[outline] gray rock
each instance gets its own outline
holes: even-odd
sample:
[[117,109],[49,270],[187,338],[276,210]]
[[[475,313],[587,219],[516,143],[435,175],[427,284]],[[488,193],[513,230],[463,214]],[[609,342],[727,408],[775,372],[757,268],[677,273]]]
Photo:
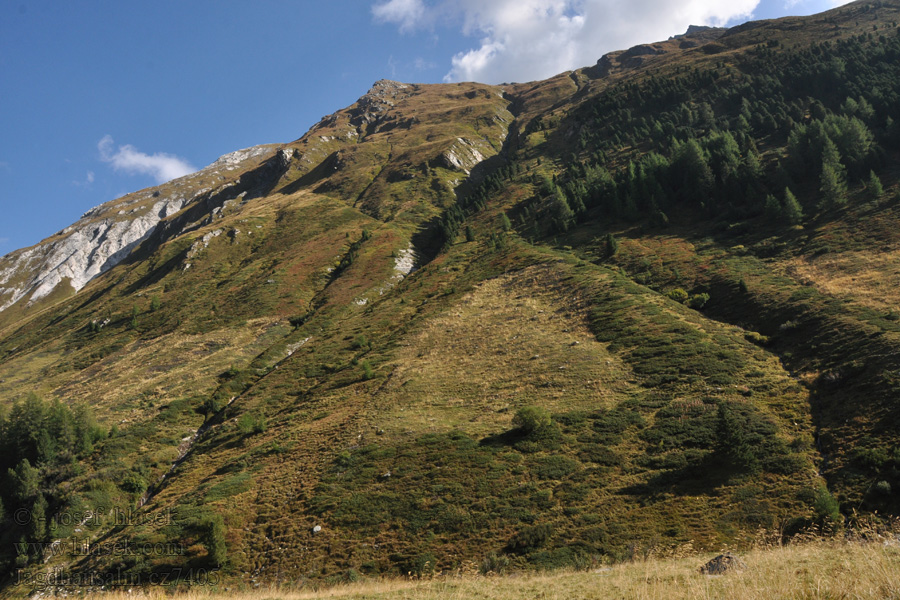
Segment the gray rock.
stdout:
[[[277,150],[269,144],[237,151],[223,156],[205,169],[154,188],[133,193],[90,209],[77,222],[34,246],[12,252],[0,258],[0,312],[27,297],[29,304],[49,295],[59,284],[66,283],[76,292],[83,288],[89,281],[112,268],[124,259],[139,245],[150,236],[161,222],[191,204],[203,199],[210,188],[198,189],[201,181],[224,171],[234,171],[245,167],[247,161],[272,154]],[[190,195],[184,195],[183,189],[194,190]]]
[[745,563],[736,556],[730,553],[726,553],[716,557],[708,562],[699,569],[702,574],[713,575],[719,575],[734,571],[741,571],[747,568]]

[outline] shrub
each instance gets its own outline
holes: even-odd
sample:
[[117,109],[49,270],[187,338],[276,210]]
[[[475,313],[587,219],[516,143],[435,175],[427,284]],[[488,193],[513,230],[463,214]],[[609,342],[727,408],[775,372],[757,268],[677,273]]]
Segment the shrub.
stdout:
[[508,557],[504,555],[498,555],[495,553],[489,553],[481,562],[479,569],[482,575],[495,574],[503,574],[507,569],[509,567],[510,561]]
[[224,565],[227,557],[227,550],[225,542],[225,529],[223,520],[221,515],[216,514],[208,517],[202,522],[201,526],[202,530],[201,541],[206,550],[209,564],[213,567],[220,567]]
[[817,519],[822,524],[826,524],[837,525],[841,523],[842,519],[838,503],[828,489],[823,486],[817,490],[813,504]]
[[622,459],[618,454],[606,446],[601,444],[585,444],[579,456],[581,460],[595,463],[602,466],[616,466],[622,463]]
[[147,487],[147,483],[143,477],[136,473],[132,472],[127,474],[119,484],[119,487],[124,491],[133,494],[143,493]]
[[534,452],[559,448],[562,438],[562,434],[558,424],[553,421],[549,412],[540,407],[528,406],[518,410],[511,423],[524,436],[514,446],[519,450],[525,452]]
[[859,448],[853,452],[853,459],[857,464],[866,469],[877,472],[882,470],[891,459],[886,449],[880,448]]
[[690,297],[688,301],[688,306],[693,309],[698,310],[702,309],[706,305],[710,299],[709,294],[705,293],[699,293],[701,294],[696,294]]
[[267,423],[264,417],[255,414],[245,413],[239,419],[237,424],[240,432],[246,435],[251,434],[256,434],[265,432],[267,428]]
[[515,552],[522,553],[544,546],[552,536],[554,532],[554,528],[552,524],[548,523],[537,524],[521,530],[513,536],[509,542],[508,547]]
[[513,426],[519,429],[527,435],[550,427],[552,423],[552,419],[550,413],[545,409],[534,406],[527,406],[518,410],[512,421]]
[[555,455],[536,458],[532,464],[532,470],[539,479],[548,480],[559,480],[573,473],[578,470],[580,466],[578,462],[565,456]]
[[434,555],[428,552],[404,559],[401,562],[400,567],[403,573],[419,577],[430,575],[435,573],[437,561]]
[[755,450],[748,440],[748,422],[735,414],[726,403],[722,402],[718,408],[718,420],[716,434],[716,446],[720,457],[726,461],[729,466],[741,472],[754,472],[758,470],[759,465]]
[[360,361],[360,365],[363,371],[363,380],[371,380],[374,376],[374,372],[370,364],[367,360]]
[[757,332],[752,331],[748,331],[744,333],[744,338],[748,341],[757,345],[764,346],[770,342],[768,337]]
[[669,291],[666,295],[671,299],[679,303],[684,304],[688,300],[689,296],[685,290],[681,288],[676,288]]

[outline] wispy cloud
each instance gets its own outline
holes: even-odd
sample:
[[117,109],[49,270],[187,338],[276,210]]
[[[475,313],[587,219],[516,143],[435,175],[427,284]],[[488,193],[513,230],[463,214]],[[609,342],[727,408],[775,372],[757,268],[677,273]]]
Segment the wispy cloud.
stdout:
[[479,40],[477,46],[453,56],[445,81],[475,80],[490,83],[534,80],[592,64],[606,52],[660,39],[685,31],[689,25],[723,25],[732,19],[750,16],[761,0],[430,0],[380,0],[373,5],[372,12],[377,22],[396,24],[402,32],[428,28],[437,23],[457,23],[463,33]]
[[151,155],[141,152],[131,145],[120,146],[114,150],[114,139],[109,135],[105,135],[98,144],[98,149],[102,160],[112,165],[115,170],[133,174],[145,174],[153,176],[158,183],[163,183],[198,170],[182,158],[166,153],[156,153]]
[[431,61],[429,61],[421,57],[417,57],[413,63],[415,70],[420,71],[424,71],[433,69],[437,68],[437,64]]
[[422,21],[428,14],[423,0],[386,0],[378,3],[372,7],[372,13],[377,21],[382,22],[395,23],[399,25],[401,31],[409,31],[421,25]]
[[95,179],[95,175],[93,171],[87,171],[84,181],[73,181],[72,184],[78,187],[85,187],[91,185]]

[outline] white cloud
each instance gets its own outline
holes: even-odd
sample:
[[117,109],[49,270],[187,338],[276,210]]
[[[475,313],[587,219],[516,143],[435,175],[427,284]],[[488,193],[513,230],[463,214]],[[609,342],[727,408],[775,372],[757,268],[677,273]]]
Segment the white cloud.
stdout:
[[438,22],[459,22],[464,34],[481,38],[478,46],[455,55],[445,81],[475,80],[490,83],[534,80],[548,77],[564,71],[591,65],[606,52],[665,39],[674,34],[684,32],[689,25],[722,25],[732,19],[750,16],[761,0],[437,0],[427,5],[421,0],[392,0],[375,4],[373,13],[378,21],[397,24],[403,32]]
[[115,170],[133,174],[146,174],[154,177],[158,183],[163,183],[196,171],[197,169],[181,158],[165,153],[146,154],[129,145],[120,146],[114,151],[114,142],[111,136],[105,135],[98,144],[98,149],[102,160],[111,164]]
[[423,0],[388,0],[380,2],[372,7],[372,13],[377,21],[382,22],[395,23],[399,25],[401,31],[408,31],[414,29],[420,25],[427,13]]

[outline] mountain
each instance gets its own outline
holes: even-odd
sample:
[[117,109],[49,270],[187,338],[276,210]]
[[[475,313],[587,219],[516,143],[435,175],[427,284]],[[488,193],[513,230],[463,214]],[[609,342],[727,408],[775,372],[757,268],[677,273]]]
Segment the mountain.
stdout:
[[382,80],[350,107],[325,118],[297,141],[239,151],[194,174],[102,205],[50,239],[0,259],[1,521],[0,558],[12,596],[31,591],[11,578],[56,573],[53,583],[150,585],[162,578],[199,583],[331,583],[366,575],[587,566],[686,544],[708,549],[749,544],[762,528],[789,536],[814,527],[834,530],[899,512],[900,468],[898,413],[900,330],[898,152],[900,148],[900,1],[858,2],[815,16],[755,22],[730,29],[693,28],[682,36],[609,54],[590,67],[532,83],[415,85]]

